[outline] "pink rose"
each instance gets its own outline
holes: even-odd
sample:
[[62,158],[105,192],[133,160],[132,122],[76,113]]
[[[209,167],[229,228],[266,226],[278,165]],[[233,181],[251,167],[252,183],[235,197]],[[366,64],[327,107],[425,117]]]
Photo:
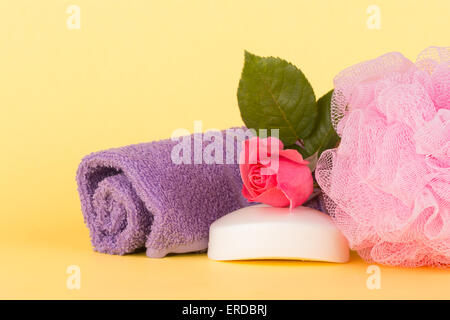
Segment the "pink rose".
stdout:
[[305,161],[298,151],[291,149],[283,150],[283,145],[281,141],[273,137],[262,139],[254,137],[243,142],[243,149],[240,155],[240,171],[243,182],[243,196],[251,202],[259,202],[276,207],[285,207],[290,206],[291,209],[304,203],[313,192],[313,181],[312,174],[308,166],[308,161]]

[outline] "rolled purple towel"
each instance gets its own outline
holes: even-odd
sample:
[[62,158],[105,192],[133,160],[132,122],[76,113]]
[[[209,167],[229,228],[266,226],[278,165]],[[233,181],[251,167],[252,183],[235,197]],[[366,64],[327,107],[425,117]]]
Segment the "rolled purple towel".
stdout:
[[[77,181],[83,215],[88,228],[94,249],[100,252],[119,255],[134,252],[145,247],[148,257],[163,257],[169,253],[200,251],[207,248],[209,227],[212,222],[226,214],[250,204],[241,195],[242,184],[236,159],[240,148],[240,139],[225,134],[226,130],[215,134],[223,138],[223,161],[231,164],[199,164],[198,149],[202,154],[206,147],[211,152],[211,141],[204,141],[202,134],[190,135],[190,154],[182,152],[186,163],[177,164],[172,161],[173,148],[180,143],[170,139],[134,145],[92,153],[84,158],[78,168]],[[227,145],[233,148],[232,162]],[[212,157],[216,155],[213,150]]]

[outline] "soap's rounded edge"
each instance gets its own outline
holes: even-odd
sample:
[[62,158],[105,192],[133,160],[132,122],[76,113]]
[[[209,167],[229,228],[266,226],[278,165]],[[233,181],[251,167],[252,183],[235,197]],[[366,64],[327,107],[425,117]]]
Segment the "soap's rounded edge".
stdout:
[[[210,245],[213,238],[213,243],[218,240],[215,234],[214,236],[215,231],[220,233],[219,239],[222,238],[223,232],[228,233],[227,229],[233,229],[239,226],[245,226],[246,224],[240,224],[220,225],[220,220],[227,216],[225,216],[217,220],[212,224],[210,226],[210,235],[208,245],[208,258],[214,261],[234,261],[269,260],[283,260],[306,261],[310,261],[334,263],[347,263],[350,259],[350,250],[348,242],[346,238],[334,223],[329,215],[311,208],[306,207],[308,211],[322,215],[328,222],[322,227],[324,227],[329,236],[325,238],[329,239],[328,244],[329,248],[337,254],[333,255],[331,253],[332,258],[316,257],[308,257],[297,255],[284,255],[280,256],[271,254],[272,255],[266,255],[252,256],[251,254],[245,255],[245,250],[243,255],[241,250],[239,254],[234,257],[232,253],[222,250],[223,246]],[[231,213],[234,216],[239,214],[242,208]],[[266,225],[271,223],[265,220],[262,224]],[[218,253],[216,248],[219,248]]]
[[[282,220],[277,221],[275,220],[264,220],[267,218],[255,219],[256,220],[251,219],[245,223],[241,222],[237,223],[234,222],[235,217],[240,215],[243,211],[245,216],[252,215],[255,211],[255,209],[264,208],[287,211],[283,215],[283,219],[294,219],[303,213],[301,212],[305,210],[307,214],[317,216],[313,219],[318,219],[317,224],[321,221],[326,221],[325,227],[331,231],[336,229],[340,232],[337,228],[331,217],[325,213],[313,208],[301,206],[294,208],[292,212],[287,208],[272,207],[267,205],[258,204],[253,206],[241,208],[223,216],[215,221],[210,225],[209,232],[214,228],[218,228],[222,229],[231,228],[241,225],[246,225],[256,223],[263,225],[272,224],[278,224],[280,225],[288,223],[290,221]],[[317,222],[313,220],[310,224],[313,225]]]
[[208,253],[208,258],[214,261],[220,262],[241,261],[262,261],[266,260],[268,261],[272,260],[287,261],[292,261],[313,262],[317,262],[338,263],[342,263],[340,264],[348,263],[350,259],[350,255],[344,259],[326,259],[306,258],[290,256],[265,256],[245,257],[229,258],[231,257],[226,258],[226,257],[222,258],[212,257]]

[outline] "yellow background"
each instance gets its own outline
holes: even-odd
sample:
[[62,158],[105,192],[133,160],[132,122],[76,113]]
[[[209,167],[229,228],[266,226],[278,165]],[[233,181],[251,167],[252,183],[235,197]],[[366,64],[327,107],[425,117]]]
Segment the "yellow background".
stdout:
[[[208,260],[205,255],[187,254],[152,261],[141,254],[119,257],[94,253],[91,249],[87,230],[83,223],[75,181],[75,171],[81,158],[92,151],[168,137],[177,128],[193,129],[193,120],[203,120],[203,129],[222,128],[241,124],[236,97],[236,91],[246,49],[256,54],[280,56],[299,66],[308,77],[318,97],[330,89],[334,75],[347,66],[389,51],[400,51],[413,60],[428,45],[449,46],[450,2],[445,0],[407,1],[394,0],[346,1],[286,1],[264,0],[255,1],[183,0],[158,1],[56,0],[0,0],[0,151],[0,298],[275,298],[450,298],[450,276],[448,271],[423,268],[414,270],[381,267],[381,290],[368,290],[366,286],[366,265],[354,254],[350,263],[342,265],[307,262],[262,261],[221,263]],[[66,289],[66,267],[79,264],[81,271],[81,290]],[[81,7],[81,30],[69,30],[66,26],[67,8],[71,3]],[[381,10],[381,30],[369,30],[366,26],[367,6],[377,4]]]

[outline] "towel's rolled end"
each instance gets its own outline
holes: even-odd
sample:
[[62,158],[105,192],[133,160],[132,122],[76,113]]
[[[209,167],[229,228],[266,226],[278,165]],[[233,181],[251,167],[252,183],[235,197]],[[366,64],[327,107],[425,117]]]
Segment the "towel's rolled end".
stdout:
[[81,163],[77,175],[80,197],[85,221],[90,231],[91,242],[96,252],[111,254],[122,255],[134,252],[144,247],[146,238],[150,231],[153,220],[153,216],[136,193],[129,180],[118,167],[106,165],[97,159],[88,157]]
[[[179,142],[168,139],[159,141],[100,151],[89,155],[83,159],[77,172],[77,180],[83,214],[90,233],[92,243],[96,251],[111,254],[124,255],[147,247],[147,256],[155,258],[163,257],[170,253],[198,252],[207,249],[209,227],[212,222],[228,213],[248,205],[241,193],[242,185],[238,163],[208,163],[196,164],[191,153],[191,162],[178,164],[172,160],[172,150]],[[193,150],[201,135],[192,135],[190,145]],[[237,139],[233,139],[233,154],[237,157]],[[202,149],[209,145],[207,140],[202,140]],[[225,153],[228,144],[224,142],[223,147]],[[227,137],[224,130],[220,133]]]

